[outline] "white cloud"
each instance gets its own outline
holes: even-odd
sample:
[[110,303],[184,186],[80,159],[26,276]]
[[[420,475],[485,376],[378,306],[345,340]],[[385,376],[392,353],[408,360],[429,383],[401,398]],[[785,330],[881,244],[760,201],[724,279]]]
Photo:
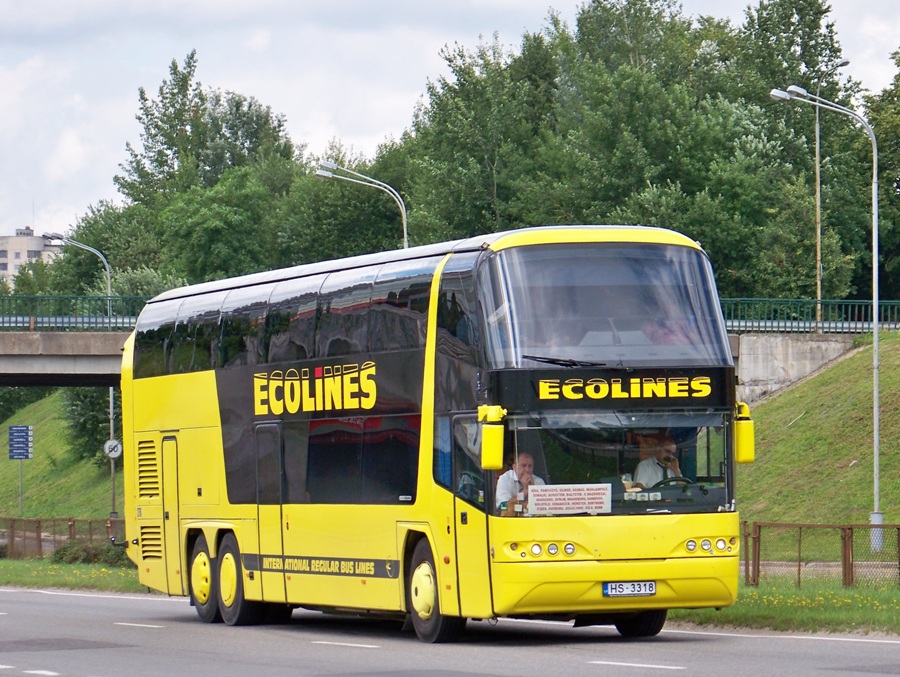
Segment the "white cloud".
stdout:
[[[446,72],[439,52],[444,45],[457,43],[471,49],[497,31],[503,45],[518,46],[524,31],[542,31],[553,7],[571,27],[582,0],[330,0],[190,0],[33,0],[26,2],[0,2],[0,91],[4,97],[0,112],[0,234],[35,221],[36,227],[62,231],[100,200],[117,198],[112,179],[125,159],[125,142],[139,143],[140,128],[135,121],[139,86],[154,96],[173,59],[180,63],[193,48],[199,57],[198,78],[204,85],[252,96],[287,118],[289,133],[297,143],[308,143],[310,153],[322,153],[333,138],[360,154],[372,155],[379,143],[408,129],[427,82]],[[895,10],[896,0],[831,0],[839,39],[852,65],[845,70],[876,92],[888,84],[896,71],[888,55],[900,46],[900,18]],[[744,8],[757,0],[681,0],[684,13],[731,17],[735,25],[742,23]]]

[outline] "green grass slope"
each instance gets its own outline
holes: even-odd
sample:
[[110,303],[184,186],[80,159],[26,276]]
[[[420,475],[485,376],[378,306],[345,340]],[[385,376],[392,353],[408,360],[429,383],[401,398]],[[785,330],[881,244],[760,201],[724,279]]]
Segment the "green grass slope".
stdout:
[[[754,407],[756,439],[756,463],[739,467],[737,474],[738,504],[742,519],[823,524],[866,524],[874,504],[873,388],[872,348],[870,344],[814,376],[787,389]],[[879,347],[880,451],[880,508],[888,525],[900,523],[900,354],[900,334],[882,334]]]
[[[867,523],[873,507],[872,351],[871,344],[833,366],[754,407],[757,448],[757,462],[737,468],[738,502],[742,520],[818,523]],[[62,396],[58,393],[20,411],[0,428],[0,517],[19,517],[19,467],[23,467],[23,517],[67,517],[100,519],[108,516],[111,508],[110,470],[72,459],[68,449]],[[885,523],[900,524],[900,335],[884,334],[880,344],[881,422],[880,466],[881,507]],[[8,460],[8,425],[34,425],[34,459],[19,462]],[[123,515],[121,463],[117,461],[116,508]]]
[[[112,506],[112,493],[109,466],[99,468],[88,462],[75,460],[70,453],[65,421],[65,410],[62,394],[58,393],[26,407],[4,422],[0,431],[0,517],[103,519],[108,517]],[[34,426],[33,458],[29,460],[9,460],[8,445],[8,429],[9,425],[30,425]],[[116,509],[123,516],[121,458],[117,463],[116,492]],[[21,507],[20,512],[20,467],[22,476]]]

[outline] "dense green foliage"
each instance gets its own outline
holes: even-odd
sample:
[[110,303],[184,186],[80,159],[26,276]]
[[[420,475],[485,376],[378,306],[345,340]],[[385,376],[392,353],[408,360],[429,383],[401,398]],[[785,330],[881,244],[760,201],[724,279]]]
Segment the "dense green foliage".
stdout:
[[[166,78],[153,93],[142,87],[138,93],[139,145],[125,144],[125,157],[115,181],[123,201],[96,203],[68,229],[68,235],[105,253],[113,270],[113,293],[152,293],[168,287],[400,246],[400,215],[386,194],[341,181],[321,181],[313,174],[319,159],[327,159],[390,184],[401,193],[408,208],[410,243],[420,244],[512,228],[561,223],[646,223],[674,228],[700,241],[711,257],[723,297],[814,297],[815,257],[813,106],[772,102],[769,89],[796,84],[850,107],[862,102],[877,134],[890,142],[900,132],[900,73],[885,91],[862,96],[858,83],[840,77],[841,52],[826,0],[760,0],[748,7],[740,27],[713,17],[687,18],[674,0],[590,0],[581,7],[572,27],[552,17],[541,31],[524,33],[517,48],[504,47],[497,38],[473,47],[444,48],[447,73],[430,82],[402,138],[384,143],[371,158],[349,156],[337,140],[320,158],[307,155],[303,141],[288,138],[285,118],[251,96],[204,87],[197,79],[197,53],[172,61]],[[871,145],[847,117],[826,112],[821,115],[823,238],[823,294],[827,299],[871,297]],[[15,293],[105,294],[105,275],[98,256],[66,245],[58,262],[25,266],[16,279]],[[881,154],[881,288],[884,299],[900,296],[900,151],[888,142]],[[103,391],[67,394],[78,456],[94,457],[107,434],[91,411],[105,411]]]

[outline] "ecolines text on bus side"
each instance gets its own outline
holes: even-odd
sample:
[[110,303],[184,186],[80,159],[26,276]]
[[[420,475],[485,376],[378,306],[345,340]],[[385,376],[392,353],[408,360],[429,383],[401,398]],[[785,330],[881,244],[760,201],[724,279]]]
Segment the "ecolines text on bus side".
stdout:
[[254,374],[253,387],[254,413],[258,416],[280,415],[285,413],[357,410],[371,410],[376,404],[377,388],[375,380],[376,364],[370,360],[360,364],[347,364],[318,366],[313,368],[291,369],[284,371],[259,372]]

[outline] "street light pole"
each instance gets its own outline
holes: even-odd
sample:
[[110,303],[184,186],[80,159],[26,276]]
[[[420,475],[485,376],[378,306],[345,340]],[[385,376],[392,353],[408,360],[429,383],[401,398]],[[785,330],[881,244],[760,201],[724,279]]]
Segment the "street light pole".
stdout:
[[[59,240],[66,244],[85,250],[99,257],[104,266],[106,277],[107,299],[107,312],[108,328],[112,327],[111,292],[111,269],[107,259],[99,250],[58,233],[46,233],[41,236],[48,240]],[[115,483],[115,457],[110,455],[111,489],[111,507],[110,518],[119,517],[116,508]],[[109,440],[115,440],[114,415],[114,387],[110,385],[109,392]]]
[[[854,111],[817,95],[812,95],[799,86],[793,85],[784,90],[772,89],[770,95],[773,99],[784,102],[797,101],[849,116],[861,124],[869,136],[872,144],[873,161],[872,168],[872,312],[873,346],[873,460],[874,505],[870,516],[870,525],[882,525],[883,515],[880,510],[880,413],[879,390],[879,284],[878,259],[878,155],[876,138],[874,132],[866,119]],[[881,529],[872,530],[871,544],[874,550],[881,551]]]
[[[821,196],[820,154],[820,136],[819,107],[815,106],[815,171],[816,193],[816,210],[815,214],[816,224],[816,327],[817,333],[821,333],[822,311],[822,284],[823,280],[822,261]],[[819,98],[822,82],[825,78],[839,68],[849,65],[849,60],[845,59],[834,65],[820,76],[817,83],[816,98]]]
[[[401,213],[403,238],[403,249],[408,248],[407,216],[405,204],[398,191],[389,185],[385,183],[341,166],[333,162],[322,160],[315,175],[320,178],[342,180],[378,189],[390,195],[397,205]],[[343,172],[352,176],[346,176],[334,173],[336,171]]]

